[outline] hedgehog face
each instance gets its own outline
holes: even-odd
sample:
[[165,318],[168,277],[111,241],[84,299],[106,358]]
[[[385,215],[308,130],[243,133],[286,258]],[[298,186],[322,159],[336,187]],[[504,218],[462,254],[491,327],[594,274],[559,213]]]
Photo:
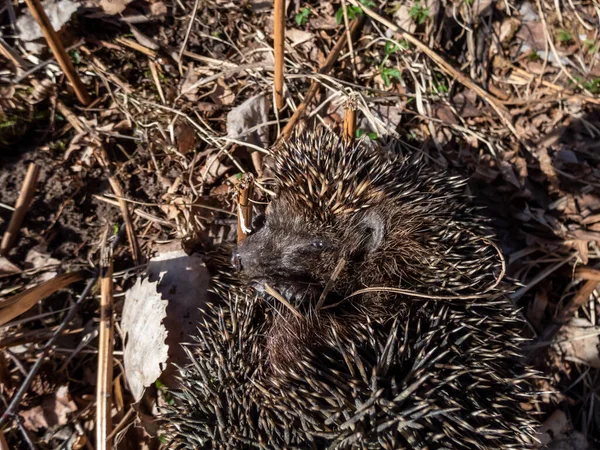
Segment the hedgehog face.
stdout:
[[234,265],[243,270],[253,282],[258,291],[263,292],[267,283],[276,289],[289,300],[308,300],[321,292],[342,260],[344,265],[342,272],[337,275],[339,281],[336,285],[344,286],[344,291],[353,286],[349,280],[357,281],[360,277],[354,272],[359,271],[369,255],[380,246],[384,236],[385,226],[374,210],[366,211],[334,221],[322,221],[317,219],[294,202],[295,196],[286,191],[282,191],[277,198],[273,200],[264,216],[260,216],[253,222],[254,232],[238,245],[233,257]]

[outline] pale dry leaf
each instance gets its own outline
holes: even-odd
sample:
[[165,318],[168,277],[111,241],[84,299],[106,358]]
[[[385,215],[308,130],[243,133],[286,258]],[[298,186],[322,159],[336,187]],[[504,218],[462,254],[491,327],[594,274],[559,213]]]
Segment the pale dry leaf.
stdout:
[[124,351],[124,361],[127,380],[136,401],[142,398],[145,389],[155,383],[158,378],[167,386],[175,386],[172,363],[185,364],[186,356],[180,344],[191,340],[190,336],[197,334],[196,328],[202,317],[200,309],[206,301],[209,276],[201,258],[197,256],[189,256],[181,250],[162,253],[149,261],[146,277],[138,280],[126,294],[121,324],[125,336]]
[[189,100],[194,102],[198,100],[198,91],[199,87],[194,85],[198,81],[198,77],[194,69],[193,64],[189,64],[186,71],[183,81],[180,87],[180,94],[184,94],[182,95]]
[[77,406],[71,398],[69,392],[68,387],[65,385],[59,387],[55,393],[44,397],[39,405],[30,409],[20,411],[19,414],[24,420],[24,426],[29,430],[36,432],[42,429],[65,425],[69,423],[69,415],[77,410]]
[[110,15],[114,15],[119,14],[125,10],[127,6],[132,0],[100,0],[99,5],[104,12]]
[[227,115],[227,133],[229,137],[236,138],[240,140],[263,148],[267,147],[269,142],[268,127],[262,127],[250,133],[247,133],[250,129],[267,122],[270,106],[269,98],[264,94],[260,94],[250,98],[241,104],[232,109]]
[[[70,0],[63,0],[59,1],[49,0],[42,3],[43,8],[51,23],[54,29],[58,31],[69,21],[72,15],[76,12],[80,5]],[[28,10],[24,14],[17,19],[16,24],[19,31],[18,37],[25,42],[33,41],[43,36],[41,29],[36,21]]]
[[568,357],[576,361],[594,368],[600,368],[600,356],[599,352],[600,346],[600,327],[592,325],[586,318],[573,318],[568,324],[562,327],[560,332],[557,336],[553,347],[564,357]]
[[309,32],[308,32],[294,28],[291,28],[285,31],[285,37],[291,41],[293,47],[309,41],[315,37],[315,35]]

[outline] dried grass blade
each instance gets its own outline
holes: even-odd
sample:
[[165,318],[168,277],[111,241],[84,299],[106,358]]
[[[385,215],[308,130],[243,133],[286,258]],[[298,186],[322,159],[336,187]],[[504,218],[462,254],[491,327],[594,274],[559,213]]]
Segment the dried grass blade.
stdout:
[[77,281],[84,279],[84,272],[73,272],[57,276],[39,285],[28,289],[0,303],[0,326],[3,325],[27,311],[37,304],[40,301],[46,298],[55,292]]

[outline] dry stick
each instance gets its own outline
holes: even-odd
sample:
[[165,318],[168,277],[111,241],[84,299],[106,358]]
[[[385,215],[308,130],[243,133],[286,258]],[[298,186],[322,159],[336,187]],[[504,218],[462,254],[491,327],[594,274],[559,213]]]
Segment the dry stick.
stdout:
[[344,139],[351,143],[354,141],[356,134],[356,113],[357,105],[356,98],[353,96],[346,101],[345,108],[344,124],[343,135]]
[[85,88],[85,87],[74,68],[69,57],[66,52],[57,34],[54,30],[39,0],[25,0],[28,7],[32,15],[39,25],[54,55],[62,70],[72,85],[79,101],[84,105],[88,105],[91,101],[91,99]]
[[39,168],[36,164],[31,163],[28,168],[19,196],[15,205],[15,209],[13,213],[8,227],[4,234],[0,248],[0,255],[6,256],[16,242],[16,238],[27,210],[28,210],[35,191],[35,187],[39,172]]
[[111,393],[112,389],[114,328],[113,313],[113,256],[110,247],[103,245],[100,266],[100,287],[101,291],[98,360],[96,400],[96,449],[101,450],[112,450],[112,443],[106,439],[110,434],[112,427],[111,415],[112,405]]
[[242,175],[242,178],[236,188],[238,197],[238,211],[237,234],[237,239],[238,243],[243,241],[251,230],[250,227],[252,219],[252,205],[251,201],[253,196],[254,180],[252,174],[247,173]]
[[348,13],[347,9],[346,0],[342,0],[342,3],[344,24],[346,28],[348,48],[350,55],[351,60],[353,77],[353,81],[356,82],[357,80],[357,73],[355,57],[352,38],[350,32]]
[[[61,323],[52,336],[44,346],[37,360],[30,369],[28,374],[18,390],[13,397],[10,403],[0,418],[0,428],[4,425],[8,419],[13,418],[17,411],[21,401],[34,379],[37,373],[41,367],[46,357],[58,339],[63,333],[66,328],[74,317],[80,306],[87,297],[96,283],[99,275],[98,270],[89,281],[79,298],[70,309]],[[122,239],[126,227],[122,225],[119,232],[111,244],[112,251],[114,251]]]
[[284,55],[285,33],[285,0],[274,0],[274,79],[275,101],[277,110],[281,110],[284,105],[283,95],[284,79]]
[[454,67],[439,54],[414,36],[395,24],[376,13],[362,4],[355,0],[348,0],[353,4],[360,7],[367,15],[389,28],[395,32],[401,34],[402,38],[412,44],[418,49],[424,53],[431,59],[448,75],[454,78],[466,87],[472,90],[488,103],[494,110],[498,116],[519,142],[528,150],[530,150],[530,146],[523,142],[514,126],[507,117],[508,113],[502,105],[502,101],[498,99],[477,84],[459,70]]
[[57,291],[73,283],[84,279],[84,272],[70,272],[55,277],[36,286],[30,288],[11,297],[0,303],[0,326],[4,325],[15,318],[34,307],[39,302],[43,300]]
[[303,319],[303,317],[286,299],[269,285],[265,283],[265,292],[275,298],[275,299],[279,301],[293,313],[297,318],[302,319]]
[[[296,124],[303,116],[308,105],[319,91],[321,86],[317,80],[312,80],[304,100],[298,107],[284,128],[275,146],[280,145],[291,136],[292,131]],[[333,66],[346,43],[348,33],[344,33],[336,43],[324,63],[318,71],[319,74],[325,74],[329,72]],[[362,16],[352,22],[349,33],[351,38],[355,38],[364,22],[366,17]]]

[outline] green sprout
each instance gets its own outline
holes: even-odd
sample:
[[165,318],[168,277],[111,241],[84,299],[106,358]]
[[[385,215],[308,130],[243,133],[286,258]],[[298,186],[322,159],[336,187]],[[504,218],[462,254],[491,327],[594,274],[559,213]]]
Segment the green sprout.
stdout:
[[395,68],[382,68],[381,71],[381,76],[383,80],[386,87],[390,86],[393,78],[395,78],[399,80],[401,80],[401,73],[399,69]]
[[537,61],[541,59],[540,55],[536,52],[538,51],[533,50],[532,52],[528,54],[527,58],[531,61]]
[[[346,9],[349,20],[353,20],[358,17],[363,15],[362,7],[351,5],[349,5]],[[335,15],[335,19],[337,24],[341,24],[344,20],[344,11],[342,6],[337,11]],[[377,5],[371,0],[359,0],[361,4],[369,8],[375,7]]]
[[558,33],[558,40],[563,43],[567,44],[573,40],[573,36],[572,35],[569,31],[565,29],[561,29]]
[[360,128],[356,130],[355,134],[356,138],[359,138],[366,134],[366,136],[370,138],[371,140],[375,140],[379,137],[378,136],[375,132],[371,132],[367,133],[365,129]]
[[410,8],[409,12],[409,16],[412,17],[415,22],[420,25],[424,23],[429,17],[430,11],[429,7],[422,7],[420,0],[417,0],[414,5]]
[[311,10],[307,7],[304,7],[300,9],[300,10],[295,16],[295,21],[298,26],[306,25],[308,22],[308,18],[311,14]]
[[587,53],[591,55],[597,52],[598,46],[594,40],[592,39],[587,39],[583,41],[584,46],[587,47]]

